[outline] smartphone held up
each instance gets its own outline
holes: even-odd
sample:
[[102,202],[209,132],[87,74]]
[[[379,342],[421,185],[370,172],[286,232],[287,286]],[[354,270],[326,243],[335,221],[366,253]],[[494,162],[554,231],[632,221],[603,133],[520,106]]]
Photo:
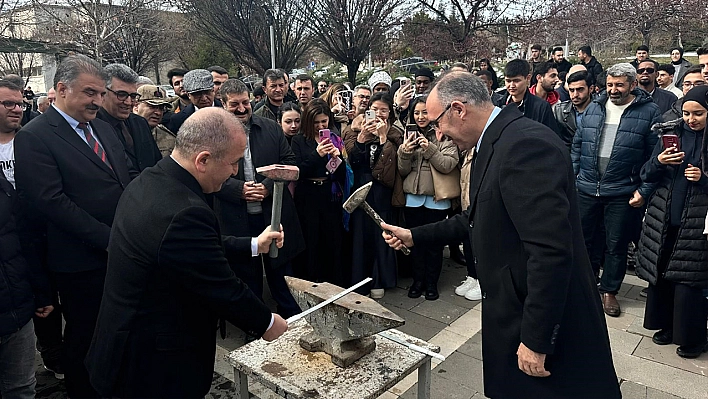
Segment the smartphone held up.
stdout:
[[679,137],[675,134],[669,134],[669,133],[662,135],[662,137],[663,149],[675,148],[675,152],[680,152],[680,146]]

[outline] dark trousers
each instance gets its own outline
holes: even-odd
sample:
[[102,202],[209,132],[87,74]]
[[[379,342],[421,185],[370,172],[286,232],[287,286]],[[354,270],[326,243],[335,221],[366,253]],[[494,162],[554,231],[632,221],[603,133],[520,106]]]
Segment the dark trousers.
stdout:
[[475,279],[478,279],[476,270],[475,259],[470,241],[470,237],[466,236],[462,241],[463,247],[467,270],[467,276],[471,277]]
[[93,335],[100,307],[106,273],[106,268],[74,273],[55,273],[56,280],[65,320],[65,336],[63,364],[65,369],[65,382],[68,396],[72,398],[94,398],[99,396],[89,382],[88,372],[84,364],[84,359],[88,351]]
[[[414,281],[423,283],[427,286],[436,286],[442,269],[443,255],[443,245],[427,245],[425,246],[415,246],[411,249],[412,271]],[[435,210],[426,208],[422,207],[408,207],[404,208],[404,212],[408,228],[418,227],[426,224],[438,222],[445,219],[447,215],[447,210]]]
[[668,329],[673,331],[673,342],[678,345],[693,346],[706,342],[706,309],[707,301],[700,288],[696,288],[683,284],[668,281],[661,277],[669,262],[678,236],[679,228],[674,226],[668,228],[665,240],[662,246],[662,253],[657,264],[657,268],[659,276],[656,285],[648,285],[644,327],[650,330]]
[[[277,268],[273,268],[268,254],[261,254],[251,258],[250,264],[244,265],[240,265],[235,270],[238,277],[247,284],[250,289],[262,300],[263,296],[263,275],[264,269],[269,289],[272,296],[277,304],[277,313],[285,319],[301,312],[300,308],[295,301],[287,286],[284,277],[286,275],[292,275],[291,267],[290,263]],[[252,237],[256,237],[266,228],[262,214],[252,215],[248,214],[248,219],[249,227]]]
[[578,192],[578,199],[579,208],[586,247],[591,259],[591,263],[596,276],[599,275],[600,266],[597,247],[601,241],[602,228],[604,225],[604,233],[605,248],[603,273],[600,282],[600,293],[617,294],[621,286],[627,268],[627,248],[631,239],[632,227],[640,210],[629,205],[630,196],[626,195],[611,197],[599,197],[591,196]]
[[320,186],[309,181],[300,181],[296,189],[295,203],[306,244],[306,250],[298,257],[301,264],[300,271],[301,276],[297,276],[313,282],[328,282],[345,288],[348,283],[350,274],[344,270],[341,257],[343,229],[342,214],[343,210],[341,201],[332,201],[331,182],[326,182]]
[[34,330],[37,340],[37,349],[40,353],[44,364],[49,368],[56,371],[58,367],[63,369],[63,365],[60,365],[63,347],[63,337],[62,314],[61,306],[58,300],[58,294],[54,284],[52,284],[53,294],[52,303],[54,310],[45,318],[34,316]]

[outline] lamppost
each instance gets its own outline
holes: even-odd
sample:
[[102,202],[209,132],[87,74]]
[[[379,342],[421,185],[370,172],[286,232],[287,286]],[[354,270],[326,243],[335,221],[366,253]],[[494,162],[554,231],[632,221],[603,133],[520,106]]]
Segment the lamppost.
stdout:
[[273,14],[267,4],[263,6],[263,8],[266,14],[267,21],[269,25],[270,37],[271,64],[271,69],[275,69],[276,62],[275,47],[275,37],[274,22],[274,18]]

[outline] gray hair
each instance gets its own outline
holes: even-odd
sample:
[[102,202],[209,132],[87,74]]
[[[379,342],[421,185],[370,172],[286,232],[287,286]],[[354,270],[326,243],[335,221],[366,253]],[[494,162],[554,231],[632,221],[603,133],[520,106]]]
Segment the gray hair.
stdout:
[[370,86],[361,84],[363,85],[356,85],[358,86],[354,87],[353,92],[355,93],[360,90],[367,90],[371,92],[372,90]]
[[176,137],[175,148],[182,156],[191,157],[203,151],[209,151],[214,159],[221,160],[225,156],[228,149],[235,144],[231,132],[236,128],[240,135],[245,135],[245,130],[242,124],[235,115],[221,108],[215,107],[209,107],[197,111],[187,119],[180,128]]
[[620,63],[612,66],[607,69],[607,76],[618,77],[626,77],[629,84],[635,83],[637,77],[637,73],[635,67],[629,63]]
[[249,93],[249,90],[245,83],[239,79],[231,78],[224,81],[219,90],[219,93],[223,102],[226,103],[228,99],[228,94],[234,94]]
[[87,74],[93,76],[100,77],[103,81],[108,81],[108,76],[99,63],[83,54],[67,56],[57,67],[53,81],[53,87],[56,88],[59,82],[61,82],[68,86],[72,86],[80,74]]
[[138,77],[138,85],[155,85],[151,79],[145,76],[142,76],[142,75]]
[[37,98],[37,105],[43,104],[47,102],[49,102],[49,100],[47,96],[41,96]]
[[129,84],[137,84],[139,80],[139,75],[129,67],[123,64],[113,63],[115,64],[109,64],[104,67],[104,71],[105,71],[108,77],[106,87],[111,88],[113,78],[117,79]]
[[491,105],[491,99],[486,85],[480,78],[469,72],[458,71],[460,72],[450,72],[440,79],[435,86],[438,98],[442,104],[450,104],[453,100],[462,101],[474,106],[487,105]]

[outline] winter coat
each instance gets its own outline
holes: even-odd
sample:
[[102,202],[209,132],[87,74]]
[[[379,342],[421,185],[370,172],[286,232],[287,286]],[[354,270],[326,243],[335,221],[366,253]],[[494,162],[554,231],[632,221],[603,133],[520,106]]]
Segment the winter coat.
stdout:
[[51,304],[48,285],[47,281],[35,256],[37,252],[21,245],[17,222],[20,215],[20,205],[16,192],[0,170],[0,337],[15,333],[28,323],[32,318],[36,308],[47,306]]
[[683,79],[687,71],[692,65],[690,62],[683,58],[681,58],[680,63],[680,68],[678,72],[674,76],[673,81],[675,85],[677,88],[682,89],[682,87]]
[[654,184],[642,182],[639,175],[642,167],[649,158],[657,141],[657,136],[651,131],[651,126],[662,121],[658,106],[652,100],[648,93],[640,89],[636,89],[631,92],[635,97],[621,117],[612,153],[604,175],[599,176],[598,165],[600,139],[604,128],[606,113],[605,106],[609,98],[605,91],[585,109],[584,115],[574,137],[571,153],[578,191],[591,196],[616,196],[625,195],[629,198],[636,189],[646,199],[654,191]]
[[599,76],[603,75],[604,74],[604,70],[601,64],[597,60],[594,56],[591,56],[591,60],[587,63],[582,63],[586,68],[589,73],[594,77],[594,82],[597,82]]
[[576,120],[576,111],[571,101],[564,101],[555,104],[552,109],[555,118],[558,124],[560,132],[559,136],[569,148],[572,144],[573,138],[577,129]]
[[681,119],[683,115],[682,112],[683,99],[679,98],[674,102],[669,110],[663,113],[662,117],[664,122],[667,122],[678,119]]
[[[700,288],[708,288],[708,242],[703,235],[704,224],[708,210],[708,178],[703,174],[699,182],[688,182],[688,189],[684,203],[677,239],[667,265],[661,277],[673,282]],[[657,189],[649,200],[639,245],[639,253],[637,275],[655,286],[659,277],[658,262],[663,252],[669,223],[669,216],[672,203],[673,188],[678,179],[685,179],[682,168],[674,165],[662,165],[656,157],[664,150],[660,139],[650,159],[642,169],[642,179],[648,182],[657,183]],[[674,129],[681,143],[681,148],[684,148],[683,121]],[[695,151],[700,151],[700,141]]]
[[[555,132],[560,135],[560,130],[553,115],[553,114],[550,104],[546,101],[532,94],[528,89],[519,108],[524,114],[527,117],[540,123],[541,123],[550,128]],[[504,90],[498,93],[502,95],[499,101],[494,104],[501,108],[506,106],[509,99],[508,91]]]
[[[401,176],[398,172],[397,161],[397,151],[403,140],[403,129],[397,120],[391,126],[387,134],[387,139],[372,169],[372,177],[387,187],[393,188],[392,205],[400,207],[405,206],[405,198]],[[345,127],[343,133],[343,137],[350,162],[354,168],[356,163],[361,162],[368,162],[369,155],[361,151],[357,145],[357,137],[361,130],[362,125],[364,121],[364,115],[359,115],[352,122],[352,124]],[[378,138],[376,138],[366,143],[368,145]]]
[[404,193],[434,196],[435,193],[431,167],[444,174],[450,173],[453,169],[457,167],[459,159],[457,147],[453,142],[449,140],[441,142],[437,141],[434,130],[430,129],[426,131],[425,136],[429,141],[428,148],[424,151],[419,147],[409,153],[404,151],[404,147],[402,144],[398,149],[398,170],[403,179],[403,189]]

